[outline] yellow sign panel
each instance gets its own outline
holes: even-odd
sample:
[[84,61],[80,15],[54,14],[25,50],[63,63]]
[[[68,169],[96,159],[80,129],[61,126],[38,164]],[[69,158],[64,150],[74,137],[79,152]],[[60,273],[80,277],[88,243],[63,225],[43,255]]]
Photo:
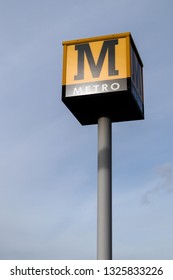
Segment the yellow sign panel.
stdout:
[[81,83],[85,83],[109,80],[124,78],[130,77],[130,71],[128,47],[129,46],[128,37],[118,38],[114,37],[109,39],[107,38],[91,42],[79,43],[77,40],[76,44],[72,44],[66,45],[66,57],[65,74],[63,77],[63,85],[77,84]]

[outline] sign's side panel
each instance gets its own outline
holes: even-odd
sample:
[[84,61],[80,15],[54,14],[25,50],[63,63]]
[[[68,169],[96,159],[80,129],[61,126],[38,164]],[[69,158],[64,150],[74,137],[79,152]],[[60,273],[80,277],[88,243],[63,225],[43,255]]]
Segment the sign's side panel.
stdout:
[[131,70],[130,55],[131,57],[130,48],[130,33],[127,37],[126,35],[126,54],[127,68],[127,77],[130,77],[131,75]]
[[142,113],[144,114],[144,102],[143,83],[143,65],[141,61],[133,41],[131,41],[130,51],[131,63],[131,91]]

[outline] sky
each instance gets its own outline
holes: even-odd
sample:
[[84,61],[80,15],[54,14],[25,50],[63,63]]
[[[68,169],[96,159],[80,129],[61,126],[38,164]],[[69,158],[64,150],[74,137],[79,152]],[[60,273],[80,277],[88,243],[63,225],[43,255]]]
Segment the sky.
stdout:
[[119,1],[111,0],[64,1],[52,0],[1,0],[0,5],[0,180],[0,259],[39,259],[70,259],[96,259],[97,239],[97,125],[82,126],[61,101],[62,73],[62,41],[127,32],[131,33],[144,64],[144,90],[145,120],[115,123],[112,124],[112,153],[113,249],[113,259],[137,260],[148,259],[173,259],[173,225],[172,221],[173,209],[173,113],[172,74],[173,57],[172,53],[173,45],[173,2],[169,0],[123,0]]

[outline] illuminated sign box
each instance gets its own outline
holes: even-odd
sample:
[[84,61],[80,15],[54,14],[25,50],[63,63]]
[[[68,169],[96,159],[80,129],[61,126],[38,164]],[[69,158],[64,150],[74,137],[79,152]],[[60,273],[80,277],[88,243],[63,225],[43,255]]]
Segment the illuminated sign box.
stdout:
[[119,34],[63,42],[63,68],[62,91],[62,100],[69,109],[82,125],[95,124],[98,122],[99,117],[105,116],[110,117],[112,122],[126,121],[144,119],[143,75],[143,65],[130,33],[123,33]]

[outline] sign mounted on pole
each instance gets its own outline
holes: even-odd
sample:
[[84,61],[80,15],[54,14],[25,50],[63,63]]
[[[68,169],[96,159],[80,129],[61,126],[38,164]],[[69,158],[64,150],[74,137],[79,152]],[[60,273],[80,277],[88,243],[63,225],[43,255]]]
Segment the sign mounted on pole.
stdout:
[[93,124],[98,123],[98,119],[103,116],[106,116],[110,118],[112,122],[135,120],[144,119],[143,75],[143,65],[131,35],[130,33],[123,33],[119,34],[69,41],[63,42],[63,68],[62,91],[62,100],[82,125]]

